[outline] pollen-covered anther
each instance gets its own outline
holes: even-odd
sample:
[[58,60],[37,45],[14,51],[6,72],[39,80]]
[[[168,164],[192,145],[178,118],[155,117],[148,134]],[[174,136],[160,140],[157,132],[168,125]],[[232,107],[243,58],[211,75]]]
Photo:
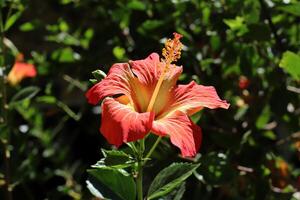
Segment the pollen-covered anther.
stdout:
[[167,65],[172,63],[173,62],[177,61],[181,56],[181,51],[183,46],[180,40],[182,37],[182,35],[177,33],[173,33],[174,37],[173,39],[167,39],[165,46],[162,51],[162,55],[164,56],[164,62],[168,63],[167,64]]

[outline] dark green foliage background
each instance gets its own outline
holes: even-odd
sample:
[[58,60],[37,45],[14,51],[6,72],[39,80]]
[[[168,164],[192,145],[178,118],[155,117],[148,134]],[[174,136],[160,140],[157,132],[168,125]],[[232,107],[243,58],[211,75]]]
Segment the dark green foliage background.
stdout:
[[[163,38],[172,37],[172,33],[176,31],[182,34],[185,47],[179,64],[184,66],[184,73],[180,78],[180,83],[187,83],[193,80],[201,84],[215,86],[221,98],[231,102],[231,107],[227,110],[205,110],[192,119],[203,128],[203,143],[196,160],[201,163],[196,174],[187,180],[185,193],[183,199],[237,199],[293,199],[292,195],[300,188],[300,149],[299,145],[300,105],[299,58],[294,60],[287,56],[289,67],[285,70],[279,67],[281,59],[287,50],[299,55],[300,39],[300,2],[293,0],[289,1],[269,0],[216,0],[212,1],[196,0],[143,0],[29,0],[15,2],[25,8],[21,16],[6,33],[6,37],[24,54],[27,61],[34,63],[38,70],[38,76],[33,79],[26,79],[18,87],[8,87],[9,100],[18,91],[27,86],[36,86],[41,89],[34,98],[21,101],[14,106],[9,115],[12,155],[12,178],[15,186],[13,195],[15,199],[92,199],[91,195],[86,188],[87,169],[102,157],[100,149],[110,147],[98,131],[100,124],[100,108],[89,106],[83,94],[91,85],[88,80],[92,77],[91,72],[97,68],[107,72],[113,63],[145,58],[152,52],[160,53],[163,46]],[[185,161],[178,156],[179,151],[165,139],[154,154],[155,158],[145,170],[145,188],[149,187],[152,179],[163,167],[175,161]],[[244,89],[238,84],[242,76],[248,78],[249,86]],[[0,170],[0,181],[4,169],[1,150]],[[12,51],[9,51],[9,59],[12,66],[14,58]],[[20,125],[28,126],[28,130],[20,131]],[[9,10],[5,6],[1,12],[5,15]],[[18,8],[13,8],[11,12],[17,12]]]

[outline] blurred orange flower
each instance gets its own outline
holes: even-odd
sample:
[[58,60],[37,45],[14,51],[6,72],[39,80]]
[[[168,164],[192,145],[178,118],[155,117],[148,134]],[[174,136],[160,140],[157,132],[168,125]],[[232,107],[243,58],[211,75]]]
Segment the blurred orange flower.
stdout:
[[15,85],[17,84],[25,78],[35,77],[37,73],[34,65],[33,64],[25,63],[22,54],[19,54],[16,58],[15,64],[13,66],[10,72],[9,72],[7,80],[11,85]]

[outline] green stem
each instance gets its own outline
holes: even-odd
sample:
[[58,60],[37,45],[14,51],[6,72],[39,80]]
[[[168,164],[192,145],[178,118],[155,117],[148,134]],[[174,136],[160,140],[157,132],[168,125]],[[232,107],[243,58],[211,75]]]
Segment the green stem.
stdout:
[[139,142],[139,147],[138,152],[139,150],[137,161],[138,159],[137,174],[136,182],[137,192],[137,199],[139,200],[143,200],[143,158],[145,147],[145,139],[141,139]]
[[137,195],[137,199],[139,200],[143,200],[143,165],[142,161],[139,161],[138,164],[138,174],[136,179]]
[[147,154],[145,158],[144,164],[146,164],[148,158],[150,158],[150,157],[154,151],[161,140],[162,138],[160,135],[156,140],[155,142]]
[[139,150],[138,157],[137,176],[136,180],[137,194],[137,199],[139,200],[143,200],[143,166],[146,164],[147,160],[152,154],[163,137],[159,136],[147,154],[145,158],[144,159],[143,155],[145,148],[145,139],[140,140],[139,145],[139,147],[138,152]]

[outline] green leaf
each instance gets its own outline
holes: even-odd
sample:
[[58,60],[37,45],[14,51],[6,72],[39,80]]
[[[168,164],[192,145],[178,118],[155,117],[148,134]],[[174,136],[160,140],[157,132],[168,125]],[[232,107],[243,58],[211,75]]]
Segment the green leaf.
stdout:
[[104,157],[101,161],[104,165],[116,168],[123,168],[131,166],[133,164],[133,160],[131,159],[129,155],[122,151],[112,150],[106,150],[102,149],[102,152],[105,158]]
[[25,22],[27,23],[23,23],[19,28],[21,31],[26,32],[31,31],[35,29],[35,25],[31,22]]
[[84,36],[85,38],[90,40],[94,35],[94,30],[90,28],[86,30],[84,34]]
[[113,53],[116,58],[120,60],[123,59],[126,52],[125,49],[119,46],[117,46],[113,48]]
[[288,5],[278,7],[278,9],[288,13],[296,16],[300,16],[300,2],[299,2],[297,3],[296,3]]
[[74,0],[60,0],[60,4],[65,5],[69,4],[74,2]]
[[277,136],[276,135],[273,131],[266,131],[262,133],[263,136],[271,140],[276,140]]
[[19,51],[15,45],[10,39],[6,38],[4,38],[3,41],[6,46],[12,51],[12,54],[16,56],[18,53],[19,55]]
[[191,119],[196,125],[197,123],[200,119],[202,115],[202,112],[198,112],[196,113],[191,116]]
[[91,186],[92,184],[93,188],[93,192],[91,193],[95,194],[97,190],[99,195],[100,194],[105,198],[107,198],[117,200],[134,200],[136,197],[136,186],[134,181],[132,177],[128,175],[127,175],[120,170],[111,168],[103,167],[104,168],[100,168],[88,170],[88,172],[90,175],[89,179],[90,185]]
[[6,22],[4,28],[5,31],[9,30],[9,29],[16,21],[21,15],[23,11],[24,10],[20,10],[18,11],[9,17],[9,18]]
[[154,199],[165,195],[172,191],[184,182],[193,172],[195,170],[199,167],[199,164],[181,163],[174,163],[169,166],[161,171],[155,178],[151,184],[149,189],[148,192],[148,199]]
[[140,1],[136,0],[134,0],[130,2],[127,4],[127,7],[133,10],[140,10],[142,11],[146,9],[146,7],[144,3]]
[[2,8],[4,6],[5,0],[0,0],[0,8]]
[[285,71],[291,75],[294,79],[299,80],[300,80],[300,56],[290,51],[286,51],[283,55],[283,56],[279,64],[280,67],[284,68]]
[[164,22],[160,20],[146,20],[146,22],[145,20],[139,28],[138,27],[138,32],[142,34],[146,34],[150,31],[157,29],[162,26],[163,26]]
[[72,48],[68,47],[67,48],[59,49],[53,52],[51,57],[53,58],[51,59],[57,60],[59,62],[63,62],[67,63],[69,62],[73,62],[80,59],[81,57],[78,53],[74,52]]
[[270,106],[265,106],[263,110],[262,111],[262,112],[256,121],[256,127],[259,129],[261,129],[265,127],[265,126],[269,121],[271,114],[270,110]]
[[176,193],[174,193],[174,198],[171,199],[174,200],[181,200],[186,189],[185,182],[183,182],[178,188],[176,191]]
[[76,121],[80,120],[81,116],[81,113],[80,112],[76,113],[66,104],[61,101],[58,100],[56,103],[57,106],[62,109],[65,113]]
[[33,98],[40,90],[40,88],[35,86],[28,86],[30,87],[26,87],[21,90],[15,94],[12,98],[10,102],[10,104],[15,104],[25,100]]
[[41,96],[36,98],[37,101],[43,103],[50,104],[54,104],[58,101],[57,100],[54,96],[46,95],[45,96]]
[[101,70],[96,70],[92,72],[92,74],[97,81],[101,81],[103,79],[107,76],[106,73]]
[[249,31],[246,24],[245,23],[244,18],[239,16],[238,16],[234,19],[225,19],[223,20],[226,25],[228,25],[231,30],[237,32],[237,36],[241,36],[248,32]]
[[104,199],[103,198],[102,194],[98,191],[96,187],[94,186],[95,184],[93,186],[93,182],[92,184],[91,181],[88,180],[86,181],[87,187],[92,194],[93,195],[98,198],[100,199]]
[[186,185],[184,181],[183,183],[167,195],[163,197],[159,198],[162,200],[182,200],[183,198],[184,193],[186,189]]
[[89,82],[94,85],[94,84],[98,83],[98,80],[96,79],[89,79]]

